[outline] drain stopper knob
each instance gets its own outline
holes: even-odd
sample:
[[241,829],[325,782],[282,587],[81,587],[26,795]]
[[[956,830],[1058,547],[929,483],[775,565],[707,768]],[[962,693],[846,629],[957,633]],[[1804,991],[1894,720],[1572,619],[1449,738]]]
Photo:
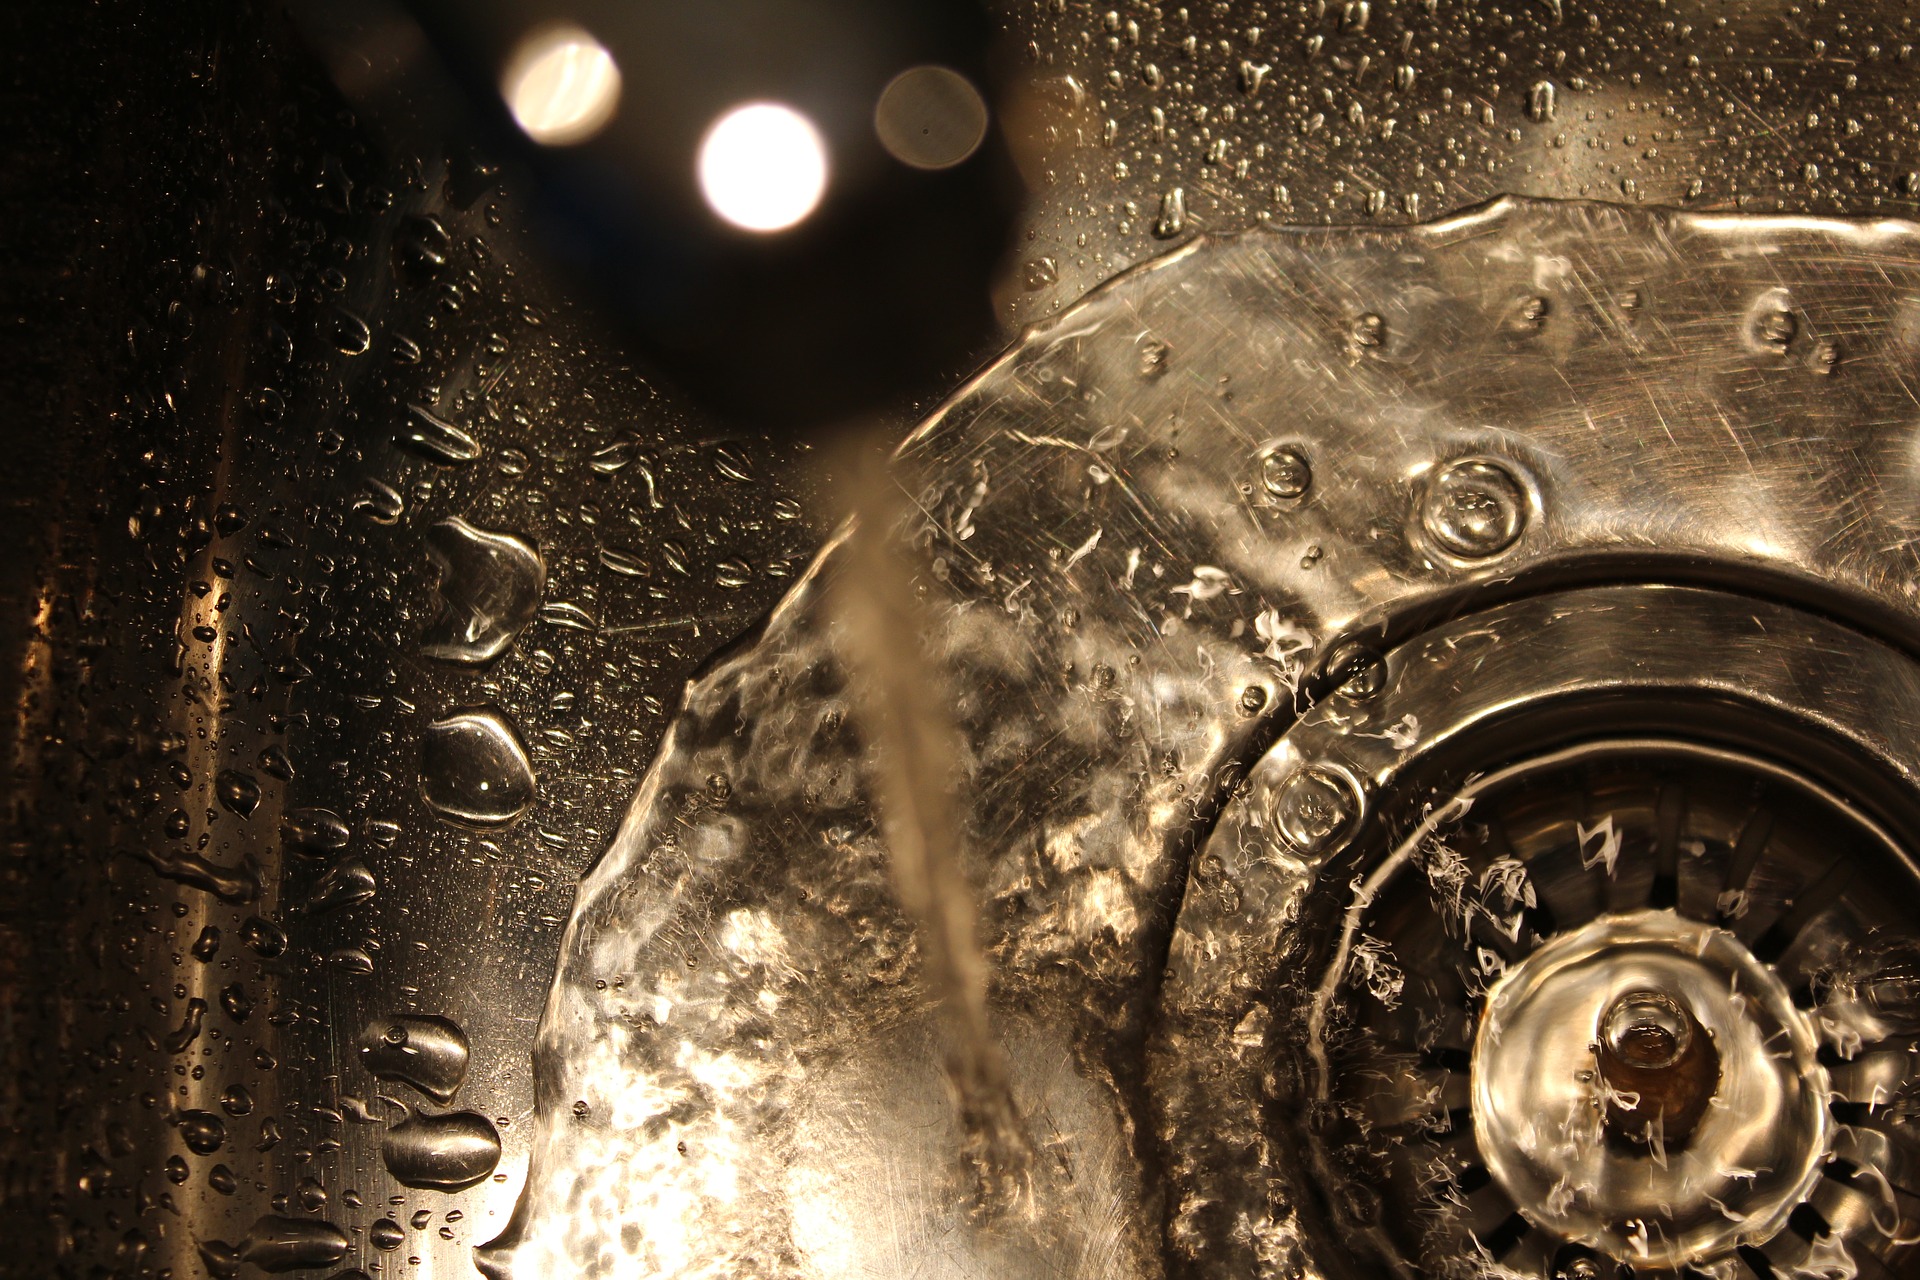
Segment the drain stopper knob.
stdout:
[[1595,1047],[1601,1078],[1606,1082],[1606,1120],[1609,1136],[1631,1146],[1676,1149],[1685,1147],[1719,1085],[1720,1061],[1711,1036],[1685,1005],[1662,992],[1638,989],[1619,996],[1601,1015]]

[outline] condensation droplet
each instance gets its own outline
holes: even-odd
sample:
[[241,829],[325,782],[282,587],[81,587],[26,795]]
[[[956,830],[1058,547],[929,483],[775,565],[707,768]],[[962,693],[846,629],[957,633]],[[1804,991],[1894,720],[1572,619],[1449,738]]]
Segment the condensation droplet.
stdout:
[[423,734],[420,774],[421,789],[426,802],[443,818],[472,825],[491,826],[515,821],[532,806],[537,792],[531,762],[517,732],[498,711],[487,708],[458,712],[429,724]]
[[546,565],[532,545],[518,536],[484,530],[455,517],[435,524],[426,533],[426,547],[441,575],[438,589],[443,608],[422,635],[422,651],[427,657],[469,664],[486,663],[501,654],[537,613],[546,582]]
[[501,1156],[501,1141],[491,1121],[473,1112],[465,1111],[441,1115],[417,1115],[387,1130],[382,1146],[382,1158],[390,1174],[404,1186],[453,1191],[480,1181],[492,1173]]
[[469,1039],[457,1024],[446,1018],[430,1015],[404,1014],[370,1021],[361,1033],[359,1050],[362,1065],[378,1079],[406,1083],[442,1105],[449,1103],[466,1077],[470,1059]]

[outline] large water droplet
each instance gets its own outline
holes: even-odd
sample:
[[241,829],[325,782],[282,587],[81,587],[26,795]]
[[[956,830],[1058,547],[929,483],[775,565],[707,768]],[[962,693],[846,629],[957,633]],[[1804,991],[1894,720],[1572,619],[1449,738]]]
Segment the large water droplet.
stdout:
[[515,729],[495,710],[489,708],[456,712],[427,726],[423,736],[421,764],[421,789],[426,802],[443,818],[475,825],[498,825],[520,818],[535,801],[536,784],[529,757]]
[[327,1222],[268,1215],[259,1218],[249,1230],[241,1250],[244,1259],[264,1271],[276,1273],[330,1265],[343,1257],[350,1244],[349,1238],[338,1228]]
[[250,815],[259,803],[261,792],[257,779],[242,771],[229,769],[221,771],[216,777],[216,794],[222,806],[242,817]]
[[373,1020],[361,1031],[359,1055],[365,1068],[379,1079],[407,1083],[442,1105],[450,1101],[467,1075],[470,1054],[468,1039],[460,1027],[449,1019],[435,1016],[406,1014]]
[[536,614],[545,585],[545,565],[533,546],[517,536],[480,529],[456,518],[437,523],[426,532],[427,550],[442,574],[439,589],[444,609],[423,634],[422,652],[430,657],[462,663],[484,663],[500,655]]
[[186,1110],[179,1113],[176,1119],[184,1143],[194,1154],[207,1155],[215,1153],[224,1145],[226,1138],[226,1128],[222,1119],[216,1114],[202,1110]]
[[382,1158],[390,1174],[405,1186],[454,1191],[482,1180],[492,1173],[502,1153],[498,1133],[487,1119],[469,1110],[445,1115],[418,1115],[389,1129],[382,1144]]

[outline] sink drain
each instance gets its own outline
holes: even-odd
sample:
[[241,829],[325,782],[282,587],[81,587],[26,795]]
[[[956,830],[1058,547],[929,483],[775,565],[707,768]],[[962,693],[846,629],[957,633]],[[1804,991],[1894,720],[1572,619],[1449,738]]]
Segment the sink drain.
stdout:
[[1865,988],[1891,995],[1900,1029],[1920,1030],[1920,988],[1902,988],[1917,902],[1900,859],[1879,833],[1816,788],[1761,763],[1668,741],[1598,742],[1486,778],[1443,811],[1457,820],[1424,823],[1362,890],[1367,905],[1351,912],[1333,977],[1312,1013],[1327,1067],[1315,1108],[1314,1143],[1345,1186],[1344,1211],[1409,1259],[1489,1261],[1515,1273],[1554,1276],[1579,1263],[1666,1272],[1736,1259],[1756,1274],[1803,1271],[1810,1255],[1885,1250],[1901,1212],[1888,1167],[1864,1168],[1840,1125],[1886,1128],[1885,1104],[1906,1089],[1915,1065],[1906,1045],[1857,1040],[1832,994]]
[[[1308,713],[1257,764],[1198,858],[1173,947],[1157,1065],[1177,1203],[1171,1220],[1196,1254],[1234,1254],[1272,1272],[1559,1280],[1656,1275],[1778,1280],[1905,1274],[1920,1226],[1920,920],[1908,814],[1886,766],[1905,749],[1906,660],[1814,618],[1705,591],[1608,587],[1513,603],[1445,626],[1386,656],[1378,681],[1338,691]],[[1349,817],[1332,827],[1298,820],[1300,780],[1340,779]],[[1802,699],[1813,669],[1830,681],[1819,704]]]

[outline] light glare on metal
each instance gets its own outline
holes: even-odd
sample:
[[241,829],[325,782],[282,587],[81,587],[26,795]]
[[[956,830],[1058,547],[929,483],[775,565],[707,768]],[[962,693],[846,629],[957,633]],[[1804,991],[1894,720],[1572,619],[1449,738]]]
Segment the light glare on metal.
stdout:
[[579,144],[596,134],[612,119],[621,91],[621,75],[611,53],[589,33],[575,26],[545,27],[525,37],[515,49],[502,78],[502,93],[517,123],[535,141],[550,147]]
[[782,231],[798,224],[813,212],[824,193],[829,173],[825,142],[811,121],[788,105],[759,101],[730,109],[711,126],[700,144],[697,169],[700,188],[710,207],[724,220],[745,230],[761,233]]

